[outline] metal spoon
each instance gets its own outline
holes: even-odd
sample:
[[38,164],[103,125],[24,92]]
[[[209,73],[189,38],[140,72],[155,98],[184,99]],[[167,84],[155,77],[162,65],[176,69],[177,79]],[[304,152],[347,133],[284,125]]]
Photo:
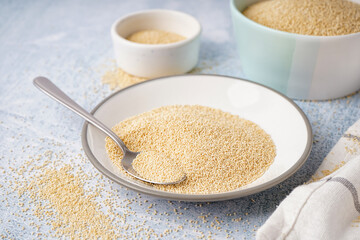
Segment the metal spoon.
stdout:
[[125,171],[134,177],[143,181],[155,184],[167,185],[180,183],[186,179],[186,173],[180,180],[173,182],[155,182],[141,177],[135,170],[132,165],[133,161],[140,152],[133,152],[129,150],[121,139],[110,129],[80,106],[63,92],[55,85],[48,79],[44,77],[38,77],[33,80],[33,84],[39,89],[52,98],[65,106],[71,110],[79,115],[87,121],[110,137],[115,143],[119,146],[123,153],[123,157],[121,161],[121,164]]

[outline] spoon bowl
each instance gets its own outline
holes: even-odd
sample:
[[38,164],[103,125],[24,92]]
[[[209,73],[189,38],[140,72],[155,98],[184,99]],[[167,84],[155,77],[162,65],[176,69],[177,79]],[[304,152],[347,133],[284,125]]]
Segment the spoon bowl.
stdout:
[[186,174],[183,174],[183,177],[176,181],[170,182],[164,182],[152,181],[148,179],[141,177],[136,171],[133,167],[133,162],[140,153],[141,152],[134,152],[127,149],[122,153],[124,154],[122,160],[121,159],[121,164],[124,170],[128,173],[134,177],[141,180],[145,182],[148,182],[153,184],[166,185],[178,184],[186,179]]
[[124,142],[109,128],[96,118],[84,109],[68,96],[63,92],[53,83],[49,79],[40,76],[34,79],[33,83],[36,87],[47,95],[68,108],[80,116],[103,132],[107,135],[119,146],[123,153],[123,157],[121,161],[121,165],[126,172],[132,176],[142,181],[154,184],[168,185],[177,184],[185,180],[187,175],[185,173],[182,178],[176,181],[170,182],[160,182],[154,181],[144,178],[137,173],[133,167],[133,162],[137,156],[141,152],[134,152],[128,149]]

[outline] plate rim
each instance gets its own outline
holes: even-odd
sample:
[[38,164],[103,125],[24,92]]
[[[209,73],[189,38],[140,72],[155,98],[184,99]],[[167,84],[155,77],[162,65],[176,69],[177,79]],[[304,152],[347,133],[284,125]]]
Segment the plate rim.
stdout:
[[168,192],[156,189],[148,189],[134,183],[125,180],[119,177],[108,170],[99,162],[93,154],[89,146],[87,139],[87,132],[89,123],[85,121],[82,128],[81,135],[81,139],[84,152],[94,167],[102,174],[114,182],[132,190],[155,197],[164,199],[173,200],[195,202],[208,202],[221,201],[233,199],[236,199],[258,193],[271,188],[284,181],[290,177],[302,167],[310,155],[313,143],[313,134],[310,122],[305,114],[302,110],[293,100],[281,93],[269,87],[246,79],[223,75],[215,74],[182,74],[178,75],[167,76],[148,80],[126,87],[116,91],[108,96],[95,106],[90,113],[93,114],[105,103],[116,95],[121,93],[131,88],[133,88],[143,84],[148,84],[154,81],[170,80],[174,78],[181,77],[204,76],[229,78],[238,81],[246,82],[252,84],[268,89],[281,97],[293,106],[301,116],[306,126],[307,132],[307,142],[303,153],[293,166],[277,177],[271,180],[250,188],[230,191],[229,192],[208,194],[187,194]]

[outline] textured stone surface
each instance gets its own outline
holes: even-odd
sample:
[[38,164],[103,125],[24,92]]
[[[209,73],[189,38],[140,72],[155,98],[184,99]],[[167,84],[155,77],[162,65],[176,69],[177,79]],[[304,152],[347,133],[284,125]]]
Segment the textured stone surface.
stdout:
[[[49,149],[55,153],[66,152],[66,157],[62,161],[81,166],[82,170],[93,177],[87,184],[90,190],[101,183],[105,192],[111,195],[104,194],[98,199],[100,203],[109,198],[115,201],[125,202],[130,198],[133,214],[127,217],[127,224],[136,225],[141,219],[158,234],[162,233],[167,229],[183,225],[184,230],[171,233],[164,238],[187,236],[193,239],[211,231],[214,238],[222,239],[226,237],[240,239],[252,239],[256,230],[268,217],[285,196],[296,186],[308,180],[326,155],[345,130],[360,117],[360,93],[339,100],[314,102],[304,101],[296,101],[307,115],[312,125],[314,134],[314,145],[309,159],[301,169],[286,181],[264,192],[240,199],[206,204],[175,202],[156,199],[125,189],[102,177],[89,162],[78,160],[78,154],[85,156],[81,148],[80,133],[83,121],[68,110],[48,98],[32,86],[32,79],[39,75],[47,76],[89,111],[100,101],[111,93],[107,86],[101,85],[101,77],[111,63],[113,52],[109,31],[112,22],[120,16],[135,11],[152,8],[164,8],[184,11],[199,19],[203,28],[200,62],[196,72],[205,73],[213,73],[238,77],[242,77],[241,64],[236,55],[231,25],[228,1],[144,1],[67,1],[1,1],[0,6],[0,129],[1,133],[0,148],[0,216],[0,233],[7,238],[24,239],[37,239],[36,233],[48,232],[49,227],[45,224],[46,220],[40,220],[28,213],[22,213],[16,193],[12,189],[11,180],[15,177],[10,168],[18,168],[31,156],[35,156]],[[150,204],[156,204],[150,209],[159,213],[167,212],[168,215],[153,215],[146,212]],[[214,229],[210,224],[218,219],[221,223],[219,230]],[[205,222],[199,216],[209,214]],[[32,225],[32,221],[40,225],[39,229]],[[115,209],[120,212],[125,211],[126,207]],[[141,205],[136,202],[146,200],[146,204]],[[174,207],[183,215],[174,213]],[[240,223],[233,220],[242,217]],[[31,179],[31,175],[23,178]]]

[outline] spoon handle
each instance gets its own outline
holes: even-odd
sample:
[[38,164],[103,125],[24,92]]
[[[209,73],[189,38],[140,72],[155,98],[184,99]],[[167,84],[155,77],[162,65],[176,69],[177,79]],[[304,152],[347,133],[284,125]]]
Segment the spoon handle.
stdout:
[[62,91],[54,84],[48,79],[40,76],[33,80],[33,84],[47,95],[68,108],[77,114],[96,127],[107,135],[113,140],[121,147],[123,152],[128,151],[127,147],[119,137],[115,133],[96,118],[84,109],[74,101]]

